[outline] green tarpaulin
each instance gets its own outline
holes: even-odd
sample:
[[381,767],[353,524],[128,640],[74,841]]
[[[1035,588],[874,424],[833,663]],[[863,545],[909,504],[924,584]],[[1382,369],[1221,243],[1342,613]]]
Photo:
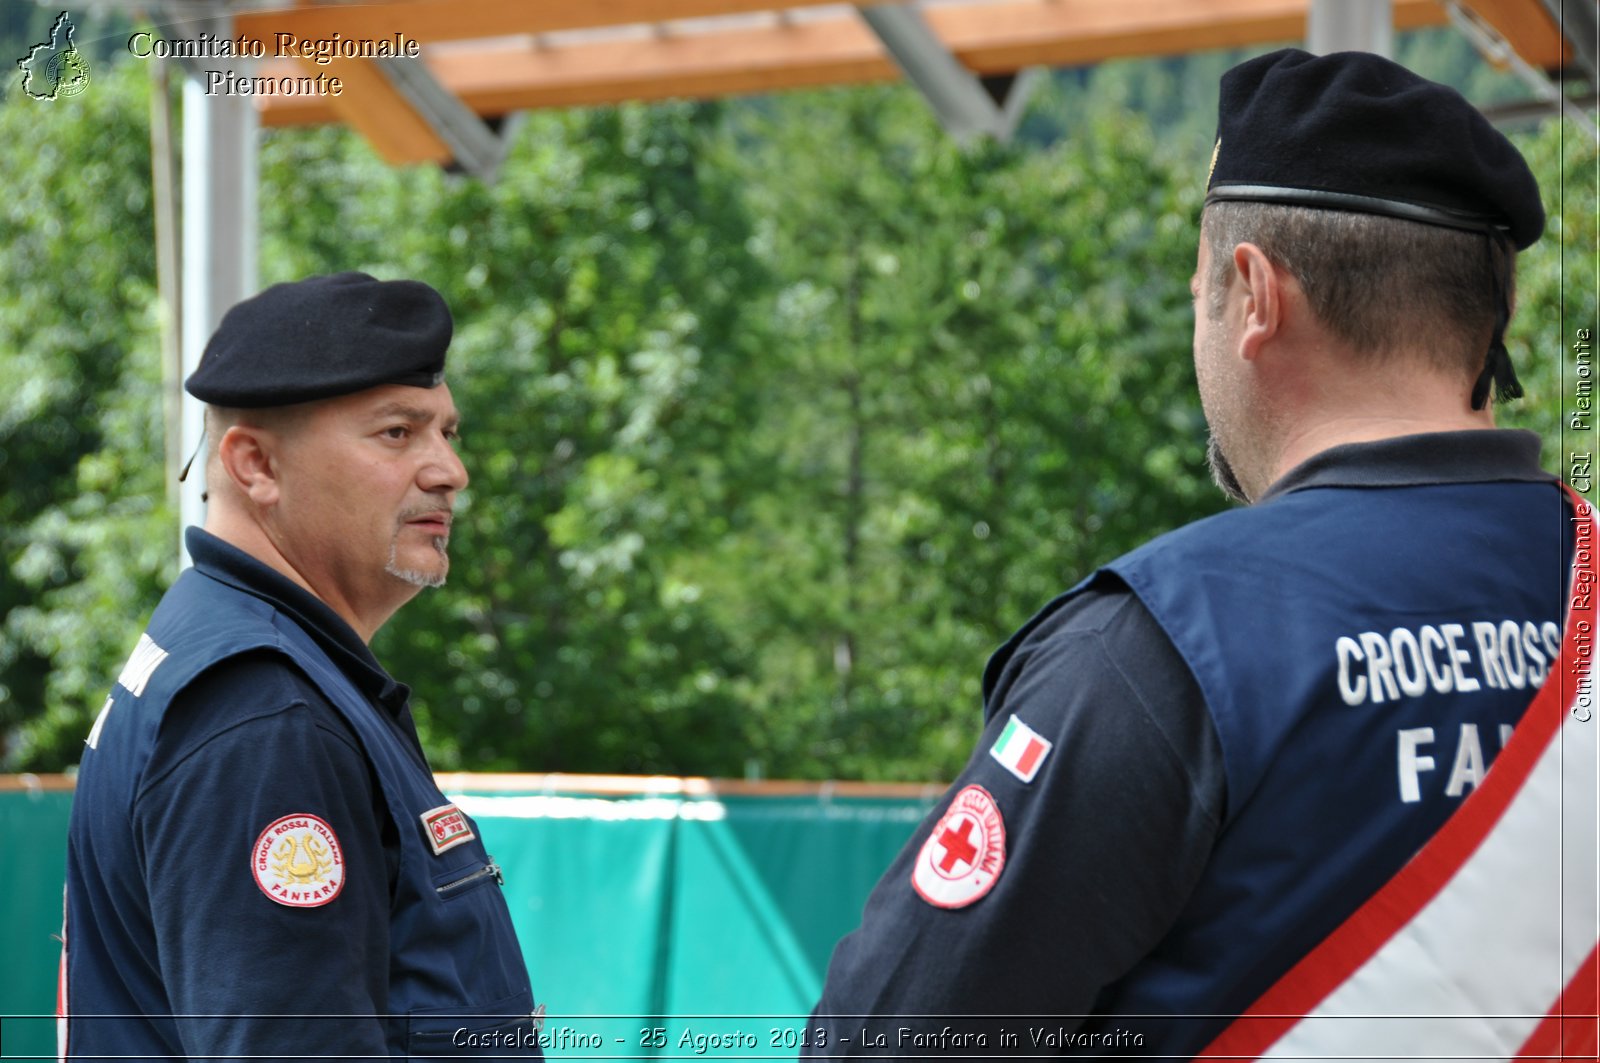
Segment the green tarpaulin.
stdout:
[[[487,846],[506,874],[505,890],[528,962],[536,998],[546,1007],[547,1054],[556,1058],[793,1057],[835,940],[856,924],[868,890],[939,795],[934,789],[919,797],[831,797],[826,790],[794,797],[740,794],[598,796],[592,793],[473,788],[470,776],[452,776],[446,792],[478,821]],[[14,1017],[0,1020],[0,1053],[6,1058],[55,1056],[54,1009],[65,836],[71,791],[0,792],[0,824],[12,863],[4,901],[10,946],[0,972],[0,1013]]]

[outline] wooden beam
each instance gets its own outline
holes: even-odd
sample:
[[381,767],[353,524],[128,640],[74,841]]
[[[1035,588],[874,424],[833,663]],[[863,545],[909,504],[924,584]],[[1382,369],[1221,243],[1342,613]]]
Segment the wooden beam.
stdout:
[[[235,17],[236,32],[263,45],[268,54],[277,54],[279,33],[301,40],[393,38],[396,33],[424,43],[646,24],[837,5],[840,0],[589,0],[585,4],[566,0],[391,0],[385,2],[241,11]],[[1046,54],[1065,57],[1055,62],[1093,62],[1097,58],[1181,52],[1303,38],[1307,2],[1240,3],[1235,0],[1166,0],[1108,3],[1103,0],[1059,0],[1055,2],[927,8],[925,15],[942,33],[987,28],[993,37],[1035,37],[1048,26],[1067,26],[1082,45],[1076,50],[1053,38]],[[1546,70],[1566,64],[1571,52],[1540,0],[1466,0],[1466,5],[1499,31],[1523,59]],[[1396,30],[1443,24],[1446,19],[1436,0],[1397,0],[1393,7]],[[983,50],[976,41],[967,48],[976,54]]]
[[[446,164],[453,158],[452,151],[371,60],[338,59],[319,66],[303,59],[283,61],[280,69],[315,75],[321,73],[340,80],[342,88],[340,95],[320,97],[331,109],[332,120],[342,122],[361,133],[381,156],[392,164],[427,163]],[[263,100],[309,97],[263,96]],[[269,77],[275,71],[262,70]]]
[[286,33],[300,39],[326,40],[337,34],[347,40],[392,38],[396,32],[423,43],[623,26],[710,17],[780,11],[839,4],[841,0],[390,0],[383,2],[241,11],[234,15],[234,32],[262,42],[268,54],[275,54],[278,33]]
[[1570,47],[1542,3],[1537,0],[1465,0],[1464,4],[1499,33],[1522,59],[1537,69],[1552,72],[1565,67],[1571,59]]
[[[900,74],[865,24],[853,13],[765,27],[679,33],[656,37],[538,47],[526,42],[424,48],[423,56],[436,77],[479,115],[498,115],[521,109],[576,106],[679,97],[700,98],[839,84],[893,81]],[[1303,37],[1308,0],[1121,0],[1015,0],[1009,3],[953,5],[925,9],[930,23],[966,66],[982,74],[1011,72],[1032,65],[1080,65],[1116,58],[1297,40]],[[263,98],[263,124],[276,126],[337,121],[336,102],[324,97]],[[1445,16],[1434,0],[1395,0],[1395,19],[1401,29],[1441,23]],[[679,11],[694,3],[733,3],[739,0],[678,0],[657,6]],[[436,0],[415,0],[408,4],[378,5],[372,11],[429,6]],[[616,0],[633,11],[642,0]]]
[[[1191,0],[1182,4],[1166,0],[1045,0],[1030,2],[928,8],[924,13],[929,22],[968,67],[981,73],[1007,72],[1031,65],[1086,65],[1118,58],[1173,54],[1304,40],[1309,0]],[[1393,0],[1395,28],[1406,29],[1446,23],[1446,16],[1435,0]]]
[[[704,98],[838,84],[897,80],[899,73],[868,28],[853,17],[802,23],[766,30],[746,30],[544,48],[509,45],[465,46],[424,50],[424,59],[435,76],[479,115],[492,116],[524,109],[577,106],[680,97]],[[263,97],[262,122],[271,126],[314,124],[338,120],[330,97]],[[289,61],[267,61],[261,72],[271,74]]]

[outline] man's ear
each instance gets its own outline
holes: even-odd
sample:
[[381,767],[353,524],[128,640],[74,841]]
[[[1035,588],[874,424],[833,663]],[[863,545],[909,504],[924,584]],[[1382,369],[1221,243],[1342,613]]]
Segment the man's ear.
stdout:
[[1252,361],[1260,352],[1263,345],[1277,334],[1283,324],[1285,271],[1274,264],[1258,246],[1250,243],[1240,243],[1234,249],[1233,260],[1244,294],[1244,318],[1240,332],[1241,356]]
[[218,458],[226,474],[239,490],[259,506],[268,506],[277,502],[279,495],[279,469],[276,452],[280,440],[269,430],[254,426],[236,424],[229,427],[218,442]]

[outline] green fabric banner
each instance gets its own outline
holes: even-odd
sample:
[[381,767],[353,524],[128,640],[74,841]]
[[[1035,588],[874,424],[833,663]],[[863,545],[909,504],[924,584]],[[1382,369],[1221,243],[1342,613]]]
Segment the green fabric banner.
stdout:
[[[536,999],[546,1007],[546,1054],[556,1059],[789,1057],[795,1054],[835,941],[857,923],[867,892],[939,795],[935,788],[918,797],[831,796],[827,789],[799,796],[639,794],[598,796],[594,793],[475,787],[471,775],[445,779],[445,793],[477,820],[488,849],[506,873],[505,891],[527,959]],[[71,791],[16,792],[0,790],[0,826],[15,864],[3,901],[12,949],[0,977],[0,1058],[55,1057],[54,1009],[65,839]]]

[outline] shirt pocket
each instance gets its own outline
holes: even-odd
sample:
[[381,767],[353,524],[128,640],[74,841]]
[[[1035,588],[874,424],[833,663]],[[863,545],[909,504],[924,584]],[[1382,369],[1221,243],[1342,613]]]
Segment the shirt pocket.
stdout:
[[505,883],[503,872],[492,856],[487,856],[482,860],[474,860],[460,864],[448,871],[435,874],[432,879],[436,897],[442,901],[452,901],[490,884],[501,886]]
[[484,1006],[418,1009],[408,1015],[407,1052],[411,1059],[524,1056],[531,1058],[543,1058],[539,1044],[540,1030],[534,1025],[532,992],[522,991]]

